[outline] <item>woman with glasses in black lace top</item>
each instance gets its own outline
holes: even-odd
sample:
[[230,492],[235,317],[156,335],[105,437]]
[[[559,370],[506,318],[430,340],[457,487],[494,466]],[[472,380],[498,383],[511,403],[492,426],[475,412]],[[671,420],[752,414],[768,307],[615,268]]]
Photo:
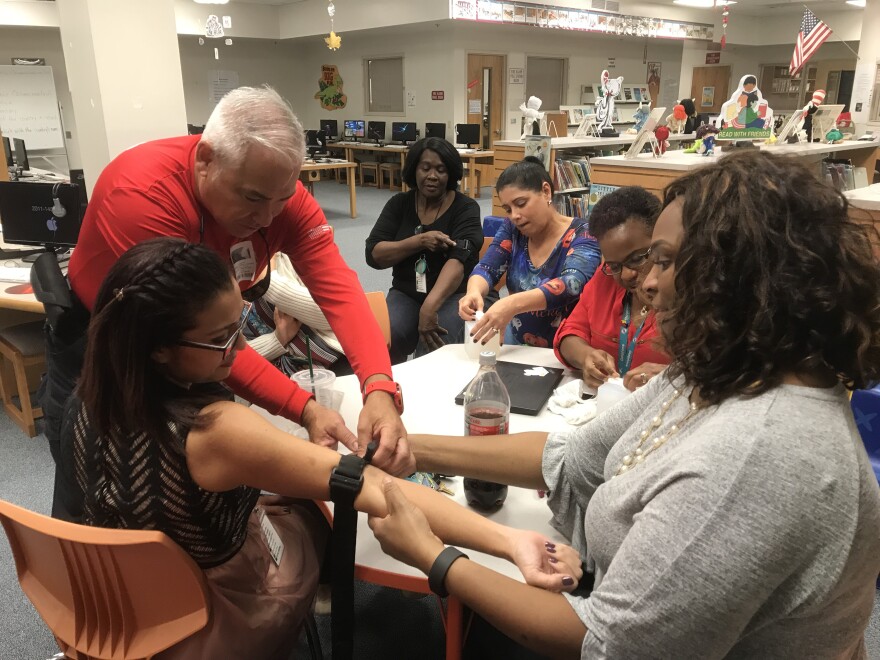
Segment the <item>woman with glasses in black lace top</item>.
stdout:
[[[338,452],[290,436],[249,408],[236,403],[224,385],[238,353],[246,347],[242,332],[252,305],[244,301],[227,265],[213,249],[169,237],[139,243],[119,258],[99,290],[90,327],[82,377],[64,415],[58,464],[66,508],[83,524],[108,528],[161,530],[186,551],[204,571],[209,591],[211,616],[206,628],[163,653],[161,658],[287,658],[315,594],[328,527],[312,501],[329,499],[329,476],[340,460]],[[441,537],[515,561],[531,582],[558,590],[581,574],[575,552],[563,572],[549,563],[541,535],[500,526],[415,483],[400,482],[400,487],[425,510]],[[387,513],[381,481],[386,474],[369,465],[354,507],[381,516]],[[261,490],[279,494],[268,499],[260,496]],[[283,546],[280,556],[269,548]]]

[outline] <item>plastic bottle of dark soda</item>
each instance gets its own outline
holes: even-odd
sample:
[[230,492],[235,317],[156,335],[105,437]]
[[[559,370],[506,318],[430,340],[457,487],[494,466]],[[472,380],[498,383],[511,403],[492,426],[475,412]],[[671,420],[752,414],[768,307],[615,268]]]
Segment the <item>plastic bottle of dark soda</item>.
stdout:
[[[464,397],[465,435],[470,436],[501,435],[509,433],[510,399],[507,390],[496,370],[496,356],[493,351],[481,352],[479,360],[480,367],[478,373],[465,390]],[[501,506],[507,497],[508,489],[507,485],[468,478],[464,478],[465,499],[473,506],[485,509],[493,509]]]

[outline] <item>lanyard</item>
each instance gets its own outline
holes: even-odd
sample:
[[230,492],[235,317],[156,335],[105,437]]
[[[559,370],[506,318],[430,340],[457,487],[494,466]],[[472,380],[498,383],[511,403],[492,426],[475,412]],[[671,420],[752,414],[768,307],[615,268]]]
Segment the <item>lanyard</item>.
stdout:
[[631,366],[638,338],[648,316],[644,317],[635,332],[631,341],[628,341],[628,334],[631,318],[632,298],[632,294],[627,293],[624,297],[620,332],[618,346],[618,358],[617,362],[618,372],[621,377],[625,375]]

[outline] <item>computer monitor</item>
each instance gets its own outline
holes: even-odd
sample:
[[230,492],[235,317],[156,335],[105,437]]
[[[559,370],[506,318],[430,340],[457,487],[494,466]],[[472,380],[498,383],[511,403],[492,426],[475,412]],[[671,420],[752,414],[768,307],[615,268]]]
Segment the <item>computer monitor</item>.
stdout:
[[69,172],[69,178],[71,183],[79,185],[81,197],[83,204],[87,204],[88,200],[87,191],[87,187],[84,178],[84,170],[80,169],[71,169]]
[[386,128],[386,122],[372,121],[368,121],[366,137],[369,140],[374,140],[377,142],[381,142],[385,140]]
[[446,125],[443,123],[425,123],[425,138],[434,137],[438,138],[445,139],[446,133]]
[[325,133],[321,130],[306,130],[306,144],[309,155],[314,156],[318,154],[326,153],[326,138]]
[[14,167],[14,162],[12,152],[11,144],[9,138],[4,136],[2,139],[5,156],[6,163],[7,167]]
[[338,123],[336,119],[325,119],[319,121],[320,128],[325,134],[328,139],[334,139],[339,136],[338,127]]
[[204,130],[205,126],[203,125],[196,125],[187,123],[188,134],[193,135],[202,134]]
[[468,124],[456,124],[455,129],[456,136],[455,139],[456,144],[466,145],[469,149],[474,145],[479,145],[480,141],[480,124]]
[[27,152],[24,140],[19,138],[12,138],[12,142],[16,166],[26,171],[30,170]]
[[416,139],[416,124],[413,122],[392,122],[392,141],[403,143],[414,142]]
[[63,183],[19,182],[0,182],[0,220],[4,243],[33,246],[44,246],[49,250],[76,246],[86,206],[85,189],[77,184]]
[[344,120],[344,129],[343,138],[361,138],[365,137],[365,124],[364,120]]

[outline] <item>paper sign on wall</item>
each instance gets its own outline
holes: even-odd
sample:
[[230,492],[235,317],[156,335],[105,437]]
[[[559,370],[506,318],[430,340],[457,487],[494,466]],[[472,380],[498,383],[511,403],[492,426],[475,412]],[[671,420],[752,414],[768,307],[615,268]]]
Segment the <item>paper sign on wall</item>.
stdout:
[[481,114],[481,103],[480,99],[470,99],[468,102],[468,114]]
[[524,84],[524,68],[508,68],[509,76],[509,84]]
[[217,70],[213,70],[209,72],[209,102],[213,104],[217,104],[225,94],[239,86],[239,74],[235,71]]
[[416,97],[415,93],[407,91],[406,93],[407,101],[407,107],[412,108],[416,108]]

